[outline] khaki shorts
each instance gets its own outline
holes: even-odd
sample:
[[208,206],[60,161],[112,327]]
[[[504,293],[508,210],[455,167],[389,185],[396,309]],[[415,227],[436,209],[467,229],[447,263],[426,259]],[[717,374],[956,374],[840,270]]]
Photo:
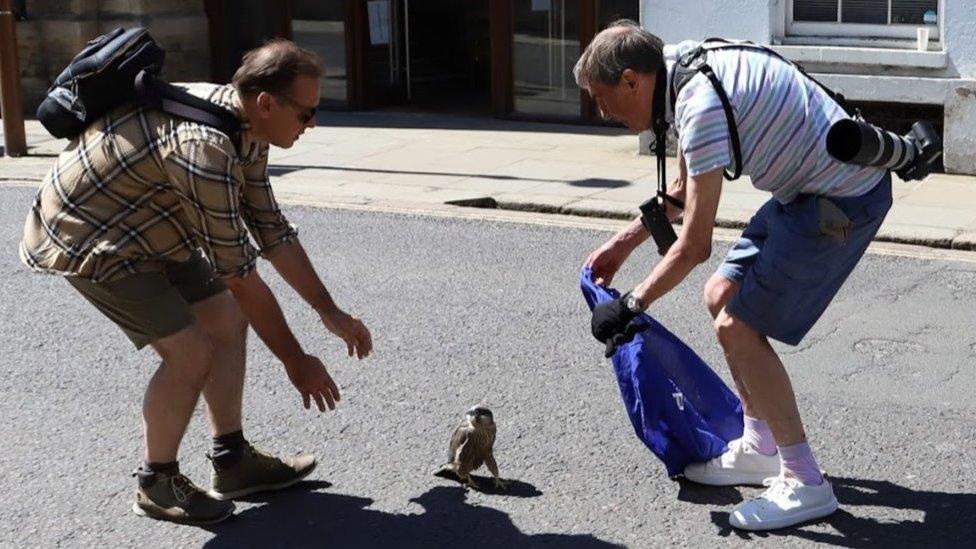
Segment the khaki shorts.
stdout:
[[117,280],[100,283],[76,277],[66,277],[69,283],[100,311],[122,329],[138,350],[157,340],[176,333],[195,321],[190,305],[220,293],[227,289],[223,281],[215,276],[211,266],[201,252],[186,262],[172,264],[163,270],[135,274]]

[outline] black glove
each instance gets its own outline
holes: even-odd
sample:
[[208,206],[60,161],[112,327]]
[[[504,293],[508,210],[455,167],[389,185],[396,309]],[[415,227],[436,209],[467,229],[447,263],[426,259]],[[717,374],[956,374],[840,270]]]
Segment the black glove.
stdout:
[[630,341],[642,328],[639,324],[630,322],[638,315],[626,306],[627,294],[617,299],[599,304],[592,309],[591,330],[593,335],[597,340],[606,344],[605,357],[611,357],[617,346]]

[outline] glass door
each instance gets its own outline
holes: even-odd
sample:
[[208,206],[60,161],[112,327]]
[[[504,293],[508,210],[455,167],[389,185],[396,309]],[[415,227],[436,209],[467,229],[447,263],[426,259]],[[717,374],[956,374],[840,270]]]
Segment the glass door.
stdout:
[[[343,32],[346,64],[342,75],[347,84],[346,107],[353,109],[363,109],[398,104],[405,95],[404,82],[403,42],[404,28],[403,12],[405,0],[330,0],[324,3],[343,5],[345,20]],[[322,4],[321,0],[308,0],[308,4],[316,5]],[[327,78],[339,75],[327,69]],[[337,84],[332,84],[332,89],[337,91]]]
[[365,0],[364,4],[365,16],[363,33],[364,81],[366,92],[366,106],[381,106],[401,103],[406,94],[405,84],[407,80],[404,50],[404,33],[408,32],[405,26],[404,9],[406,0]]
[[442,112],[475,113],[487,111],[490,105],[490,59],[489,0],[404,0],[404,58],[407,102],[415,107]]
[[580,0],[514,0],[513,11],[513,73],[514,113],[535,116],[578,118],[581,113],[580,92],[575,83],[572,70],[580,54]]
[[291,0],[291,11],[292,39],[299,45],[317,52],[323,59],[325,72],[320,81],[321,99],[322,105],[327,108],[342,108],[348,106],[348,95],[347,56],[344,2],[335,1],[325,2],[313,0]]

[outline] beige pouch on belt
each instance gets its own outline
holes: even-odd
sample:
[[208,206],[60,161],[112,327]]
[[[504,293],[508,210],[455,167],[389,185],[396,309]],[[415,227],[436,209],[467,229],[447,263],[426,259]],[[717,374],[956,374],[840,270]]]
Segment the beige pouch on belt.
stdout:
[[825,235],[829,236],[839,244],[846,244],[852,227],[852,223],[849,217],[835,204],[826,197],[817,197],[817,209],[820,232]]

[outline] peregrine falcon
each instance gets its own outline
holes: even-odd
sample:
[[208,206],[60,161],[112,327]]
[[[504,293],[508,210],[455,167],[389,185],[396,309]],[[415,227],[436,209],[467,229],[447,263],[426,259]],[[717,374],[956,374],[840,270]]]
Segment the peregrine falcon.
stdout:
[[506,489],[506,483],[500,479],[497,465],[493,455],[493,446],[496,436],[496,426],[493,420],[493,414],[488,408],[481,406],[475,406],[467,411],[461,422],[454,431],[449,445],[448,462],[441,470],[454,472],[469,488],[477,489],[479,487],[469,473],[485,464],[494,477],[494,483],[497,488]]

